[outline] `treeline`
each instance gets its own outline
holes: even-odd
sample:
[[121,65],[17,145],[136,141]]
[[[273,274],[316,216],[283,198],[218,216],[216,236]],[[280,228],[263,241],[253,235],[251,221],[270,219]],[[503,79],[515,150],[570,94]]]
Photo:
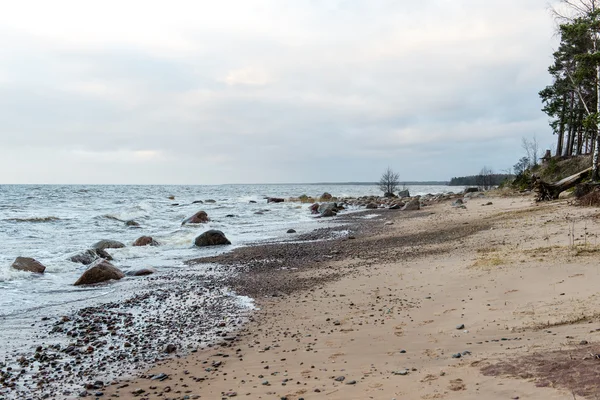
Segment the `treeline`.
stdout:
[[449,181],[449,186],[486,186],[486,187],[499,185],[509,178],[513,177],[512,175],[504,174],[481,174],[479,175],[468,176],[460,177],[454,177]]
[[548,70],[553,79],[553,83],[539,92],[543,105],[542,109],[550,118],[549,124],[557,138],[555,155],[565,157],[593,153],[597,132],[597,78],[597,71],[600,54],[597,50],[598,46],[599,17],[596,0],[574,1],[590,7],[580,7],[575,10],[579,13],[573,18],[563,18],[557,13],[557,18],[561,22],[559,26],[560,44],[557,50],[553,54],[553,62]]

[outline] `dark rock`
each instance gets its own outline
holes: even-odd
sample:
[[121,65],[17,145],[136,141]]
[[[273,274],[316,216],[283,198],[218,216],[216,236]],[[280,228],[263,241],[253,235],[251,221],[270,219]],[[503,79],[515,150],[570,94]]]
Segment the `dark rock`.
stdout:
[[125,222],[125,225],[131,227],[139,227],[140,225],[139,223],[133,220],[129,220]]
[[465,194],[470,193],[479,192],[479,189],[476,187],[468,187],[470,188],[465,188],[463,193]]
[[378,204],[374,202],[371,202],[366,205],[367,210],[368,209],[376,209],[378,208]]
[[69,258],[70,261],[87,265],[92,263],[98,259],[103,258],[110,261],[114,258],[108,253],[104,250],[100,249],[89,249],[84,252],[73,256]]
[[192,204],[201,204],[205,203],[201,200],[195,200],[197,201],[193,201]]
[[198,212],[183,221],[182,224],[183,225],[188,223],[193,224],[201,223],[205,223],[210,221],[206,212],[204,211],[198,211]]
[[459,330],[465,329],[465,325],[464,324],[460,324],[456,326],[456,329]]
[[397,196],[393,193],[389,192],[385,192],[384,195],[385,198],[394,198]]
[[32,258],[26,257],[17,257],[13,263],[11,267],[17,270],[30,272],[42,274],[45,271],[46,267],[36,260]]
[[123,248],[126,246],[122,243],[114,240],[101,240],[93,245],[92,244],[92,249],[97,249],[104,250],[108,248],[112,248],[116,249],[119,248]]
[[256,204],[257,202],[253,200],[250,200],[249,203],[252,204]]
[[280,203],[286,201],[282,198],[278,198],[270,197],[268,198],[267,199],[267,203]]
[[403,190],[398,193],[398,197],[401,198],[410,197],[410,194],[408,189],[404,189],[406,190]]
[[345,380],[345,376],[339,376],[335,378],[335,381],[342,382]]
[[326,192],[322,194],[320,198],[324,201],[328,201],[332,199],[333,197],[330,193]]
[[216,201],[212,199],[208,199],[203,202],[208,203],[212,204],[216,203]]
[[131,276],[145,276],[150,275],[156,273],[156,270],[152,268],[144,268],[139,270],[129,271],[126,274],[126,275]]
[[164,352],[165,350],[165,353],[171,354],[175,352],[176,352],[177,348],[174,344],[170,344],[166,346]]
[[403,211],[407,211],[420,210],[420,201],[418,198],[410,200],[408,203],[407,202],[401,210]]
[[74,284],[75,286],[84,285],[94,284],[111,280],[117,280],[122,279],[125,275],[117,268],[104,259],[100,259],[90,266]]
[[462,357],[461,353],[456,353],[452,355],[452,358],[457,358],[457,359]]
[[143,246],[157,246],[160,244],[150,236],[143,236],[139,238],[132,245],[138,247]]
[[309,208],[309,209],[311,212],[311,214],[317,214],[320,212],[318,211],[320,206],[319,203],[313,203]]
[[330,209],[327,209],[321,213],[320,216],[323,217],[333,217],[337,215],[337,214],[334,210]]
[[296,230],[292,229],[290,229],[286,232],[289,234],[291,234],[296,233]]
[[232,243],[225,237],[224,233],[218,230],[210,230],[203,233],[195,239],[195,245],[201,247],[205,246],[224,245],[228,245]]

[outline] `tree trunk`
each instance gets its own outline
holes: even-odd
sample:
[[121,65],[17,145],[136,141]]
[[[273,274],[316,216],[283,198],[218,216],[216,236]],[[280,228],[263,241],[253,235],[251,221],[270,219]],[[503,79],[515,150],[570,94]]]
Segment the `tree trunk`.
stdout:
[[557,143],[556,156],[563,156],[563,146],[565,127],[565,121],[567,96],[565,92],[563,95],[562,108],[559,125],[559,133]]
[[534,177],[534,189],[536,193],[536,201],[548,201],[558,199],[560,193],[573,187],[580,183],[592,169],[592,166],[578,173],[553,183],[546,183],[539,177]]
[[[597,182],[599,177],[598,165],[600,146],[600,124],[596,123],[597,132],[596,133],[596,141],[592,159],[592,181]],[[597,116],[600,115],[600,65],[596,65],[596,93],[597,97],[596,100],[596,104]],[[596,53],[596,45],[597,35],[598,34],[594,33],[595,37],[594,44],[594,50]]]

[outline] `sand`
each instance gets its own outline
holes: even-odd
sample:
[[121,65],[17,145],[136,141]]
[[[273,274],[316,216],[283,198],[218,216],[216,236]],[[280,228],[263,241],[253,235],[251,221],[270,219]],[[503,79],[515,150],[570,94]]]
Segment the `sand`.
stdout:
[[[289,274],[288,279],[297,280],[314,277],[330,277],[274,297],[257,297],[251,323],[223,343],[151,367],[143,376],[118,381],[103,394],[126,399],[220,399],[224,398],[275,399],[551,399],[595,398],[600,392],[597,372],[588,377],[581,370],[592,371],[600,361],[594,358],[600,333],[598,283],[600,276],[597,209],[574,207],[566,200],[536,206],[531,197],[495,197],[467,201],[466,209],[454,208],[447,202],[428,207],[415,218],[406,218],[407,211],[382,213],[380,230],[342,243],[349,251]],[[166,373],[164,380],[148,378]],[[331,253],[338,254],[332,242]]]

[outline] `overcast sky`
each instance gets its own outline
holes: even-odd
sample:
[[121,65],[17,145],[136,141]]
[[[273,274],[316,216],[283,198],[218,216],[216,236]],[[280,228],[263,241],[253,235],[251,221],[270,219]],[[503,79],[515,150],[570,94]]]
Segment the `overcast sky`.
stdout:
[[5,1],[0,16],[0,183],[157,183],[192,184],[351,181],[376,181],[387,165],[400,172],[401,180],[447,180],[453,176],[475,174],[485,165],[499,171],[510,167],[522,156],[521,138],[536,136],[544,148],[555,142],[537,93],[550,82],[547,69],[556,40],[547,0],[176,0],[31,1]]

